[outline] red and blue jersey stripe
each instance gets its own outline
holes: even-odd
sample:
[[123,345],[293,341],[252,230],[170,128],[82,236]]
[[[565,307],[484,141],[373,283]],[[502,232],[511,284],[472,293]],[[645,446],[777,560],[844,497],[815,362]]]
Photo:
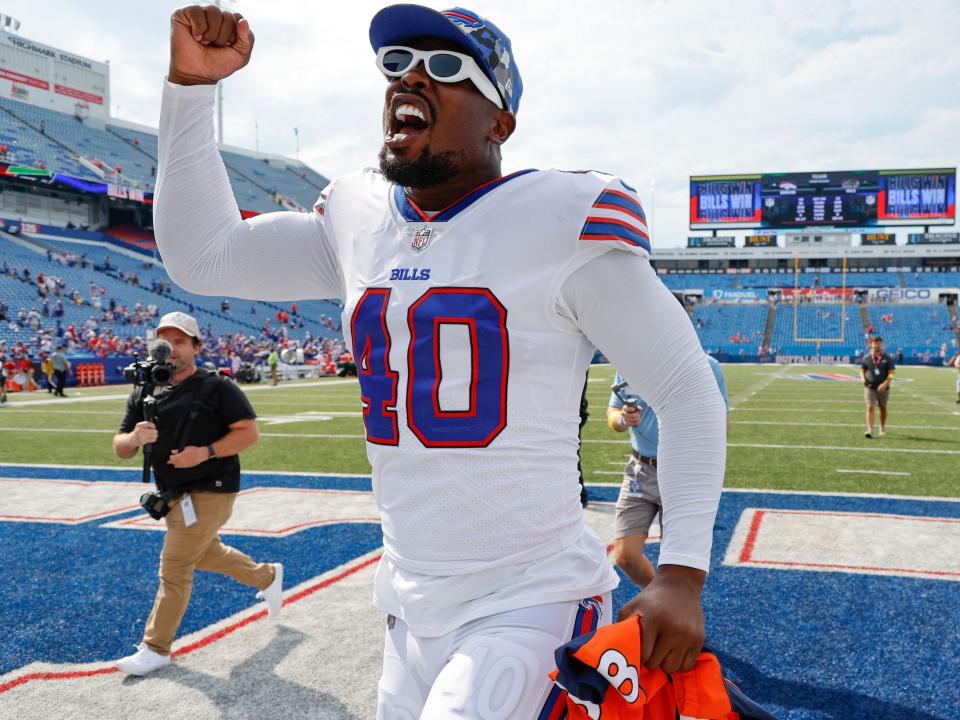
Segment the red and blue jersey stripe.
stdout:
[[[603,598],[598,595],[582,600],[574,621],[571,639],[593,632],[598,627],[601,617],[603,605]],[[548,696],[536,720],[565,720],[567,716],[566,693],[559,687],[555,685]]]
[[651,247],[645,214],[639,201],[626,184],[619,182],[624,190],[609,187],[603,190],[591,206],[588,216],[581,230],[579,239],[589,241],[618,241],[650,251]]

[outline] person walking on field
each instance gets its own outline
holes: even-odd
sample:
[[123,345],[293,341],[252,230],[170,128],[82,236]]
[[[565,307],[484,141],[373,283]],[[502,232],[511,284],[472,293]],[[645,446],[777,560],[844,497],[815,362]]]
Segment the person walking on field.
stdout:
[[278,383],[278,372],[279,356],[276,347],[272,348],[267,360],[267,363],[270,369],[270,373],[272,385],[276,386]]
[[890,385],[894,377],[895,365],[892,357],[884,352],[884,344],[881,336],[875,336],[870,341],[871,351],[861,359],[860,376],[865,388],[866,414],[866,430],[864,434],[865,438],[869,439],[873,438],[874,428],[874,407],[879,407],[879,422],[878,437],[886,436],[887,409]]
[[64,390],[67,374],[71,372],[71,364],[66,357],[63,346],[58,347],[51,361],[56,382],[55,396],[65,397]]

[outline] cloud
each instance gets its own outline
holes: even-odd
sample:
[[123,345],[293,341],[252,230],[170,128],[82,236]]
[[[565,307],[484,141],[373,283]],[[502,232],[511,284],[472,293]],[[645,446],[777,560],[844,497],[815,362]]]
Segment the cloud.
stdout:
[[[935,166],[960,165],[960,43],[960,4],[919,1],[810,0],[801,4],[747,0],[725,3],[610,0],[600,3],[489,0],[475,7],[512,36],[525,87],[517,131],[504,149],[505,171],[526,167],[605,170],[624,176],[651,206],[650,185],[655,180],[657,246],[684,245],[687,234],[688,175],[702,173]],[[248,16],[258,39],[252,63],[225,83],[225,135],[228,143],[253,148],[257,123],[261,151],[294,154],[293,126],[300,130],[300,157],[328,177],[374,163],[380,142],[383,81],[374,68],[366,31],[371,17],[385,2],[316,3],[309,0],[241,1],[236,8]],[[159,114],[160,80],[167,69],[168,15],[179,3],[93,0],[80,4],[66,0],[10,0],[7,11],[23,20],[22,35],[111,63],[113,104],[124,118],[155,125]]]

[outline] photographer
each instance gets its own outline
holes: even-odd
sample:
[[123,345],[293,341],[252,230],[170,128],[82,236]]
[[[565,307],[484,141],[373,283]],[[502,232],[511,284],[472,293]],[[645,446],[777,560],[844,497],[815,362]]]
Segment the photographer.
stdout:
[[273,618],[281,609],[283,565],[257,563],[242,552],[224,545],[218,534],[231,515],[240,484],[239,453],[258,441],[254,409],[234,382],[196,366],[196,356],[202,344],[196,319],[178,311],[163,316],[157,327],[158,340],[152,345],[150,361],[138,363],[129,369],[137,385],[129,398],[119,431],[113,438],[113,449],[120,458],[133,458],[141,446],[154,471],[158,493],[145,495],[141,502],[155,518],[164,517],[167,528],[160,560],[160,586],[137,653],[116,661],[117,668],[132,675],[145,675],[170,663],[170,648],[190,599],[194,569],[222,573],[258,590]]

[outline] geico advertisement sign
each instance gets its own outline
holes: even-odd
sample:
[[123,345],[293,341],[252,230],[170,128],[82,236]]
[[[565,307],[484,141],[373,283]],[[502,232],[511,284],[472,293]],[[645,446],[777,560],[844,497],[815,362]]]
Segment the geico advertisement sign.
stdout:
[[929,288],[880,288],[868,290],[868,299],[877,302],[912,302],[921,303],[936,302],[939,294],[935,294],[933,290]]

